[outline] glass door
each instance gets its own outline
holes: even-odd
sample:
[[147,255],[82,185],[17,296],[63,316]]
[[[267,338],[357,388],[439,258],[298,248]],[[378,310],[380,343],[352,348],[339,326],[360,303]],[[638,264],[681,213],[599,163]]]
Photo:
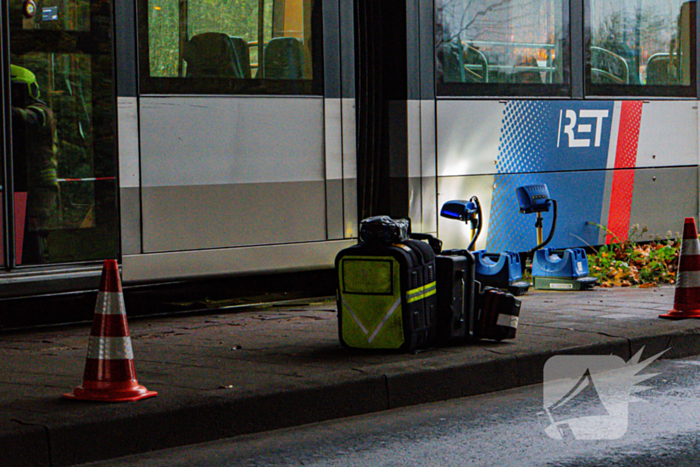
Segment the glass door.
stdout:
[[7,184],[3,182],[3,234],[6,238],[3,264],[6,270],[16,267],[91,261],[117,257],[119,251],[116,164],[116,115],[112,35],[112,0],[9,0],[9,18],[2,20],[9,23],[9,47],[5,47],[5,54],[9,54],[10,69],[3,72],[11,75],[11,89],[5,93],[11,107],[10,130],[11,141],[3,160]]

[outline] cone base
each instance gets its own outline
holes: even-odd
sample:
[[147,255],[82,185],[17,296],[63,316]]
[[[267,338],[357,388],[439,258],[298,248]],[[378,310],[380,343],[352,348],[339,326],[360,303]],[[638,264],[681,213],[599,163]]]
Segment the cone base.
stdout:
[[696,318],[700,318],[700,309],[686,310],[677,310],[673,309],[675,310],[671,310],[666,314],[659,315],[660,318],[671,319],[683,319]]
[[147,390],[144,386],[136,385],[127,389],[87,389],[82,386],[76,387],[72,393],[63,394],[64,398],[79,400],[110,402],[123,402],[136,401],[147,398],[156,396],[157,392]]

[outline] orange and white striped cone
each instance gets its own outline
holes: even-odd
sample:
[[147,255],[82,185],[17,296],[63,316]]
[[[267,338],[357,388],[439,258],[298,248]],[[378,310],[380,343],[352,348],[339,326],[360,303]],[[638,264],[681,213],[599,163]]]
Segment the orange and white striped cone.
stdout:
[[158,395],[139,385],[136,376],[131,341],[126,318],[123,294],[116,260],[105,260],[104,264],[91,333],[89,340],[83,384],[64,396],[71,399],[111,402],[119,402],[134,401]]
[[700,244],[694,218],[688,216],[685,220],[682,243],[676,280],[676,285],[674,301],[674,309],[665,314],[660,315],[661,318],[675,319],[696,318],[700,318]]

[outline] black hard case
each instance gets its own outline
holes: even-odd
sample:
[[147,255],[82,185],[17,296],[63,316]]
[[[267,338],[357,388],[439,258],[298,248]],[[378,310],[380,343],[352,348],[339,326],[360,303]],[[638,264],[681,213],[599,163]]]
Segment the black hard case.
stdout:
[[[404,343],[399,350],[412,351],[429,346],[435,341],[437,330],[437,293],[420,300],[408,304],[406,295],[407,291],[435,282],[437,278],[435,255],[430,246],[423,242],[415,240],[405,240],[399,245],[390,245],[358,244],[340,251],[335,259],[335,268],[338,273],[341,259],[350,256],[390,256],[396,259],[400,266],[402,310],[403,314]],[[343,281],[340,277],[338,287],[338,326],[340,342],[344,347],[351,347],[343,340],[342,319],[342,311]],[[401,246],[408,246],[407,250]]]
[[489,287],[485,287],[477,296],[477,320],[475,332],[475,337],[496,340],[511,339],[515,338],[516,334],[521,305],[521,300],[511,294],[495,288]]
[[474,256],[467,250],[447,250],[440,255],[436,256],[437,273],[438,313],[437,319],[438,323],[437,342],[441,344],[463,341],[469,341],[473,339],[475,326],[474,322],[475,264]]

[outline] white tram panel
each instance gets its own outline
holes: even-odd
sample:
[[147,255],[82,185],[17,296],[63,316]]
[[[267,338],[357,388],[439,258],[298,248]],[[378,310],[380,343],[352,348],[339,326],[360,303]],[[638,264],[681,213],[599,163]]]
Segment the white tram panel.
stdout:
[[[578,165],[585,170],[615,169],[615,153],[617,149],[617,131],[612,131],[610,136],[601,138],[600,128],[618,130],[621,118],[628,118],[628,114],[621,112],[622,102],[604,101],[531,101],[523,103],[529,107],[521,112],[507,112],[513,102],[492,101],[444,100],[437,103],[438,176],[474,175],[512,172],[508,167],[498,167],[503,161],[503,149],[510,142],[503,139],[513,135],[512,127],[520,127],[521,135],[532,136],[532,132],[538,132],[542,139],[539,148],[542,154],[530,155],[534,158],[545,158],[539,167],[533,167],[532,171],[549,170],[547,161],[557,164],[556,170],[562,170],[565,158],[579,158]],[[697,101],[636,101],[641,111],[641,121],[638,128],[638,141],[635,168],[698,165],[698,145],[697,134],[698,116]],[[585,162],[585,158],[602,145],[612,155],[605,164]],[[509,118],[534,119],[529,122],[513,122]],[[526,164],[516,171],[529,171]],[[531,134],[527,134],[528,125],[532,125]],[[631,141],[636,142],[637,138],[632,136]]]
[[323,99],[288,97],[262,98],[232,97],[145,97],[141,99],[141,165],[144,253],[326,240],[324,126]]
[[698,102],[694,100],[685,101],[647,101],[643,103],[637,157],[637,167],[665,167],[698,165]]
[[446,100],[437,102],[437,167],[438,177],[464,175],[489,174],[496,172],[496,163],[499,153],[499,141],[505,105],[497,101],[479,101]]
[[345,98],[341,100],[342,126],[342,149],[343,159],[342,163],[343,169],[343,192],[344,238],[356,238],[358,235],[358,227],[357,186],[357,154],[356,150],[357,144],[356,136],[357,132],[356,125],[356,104],[354,98]]

